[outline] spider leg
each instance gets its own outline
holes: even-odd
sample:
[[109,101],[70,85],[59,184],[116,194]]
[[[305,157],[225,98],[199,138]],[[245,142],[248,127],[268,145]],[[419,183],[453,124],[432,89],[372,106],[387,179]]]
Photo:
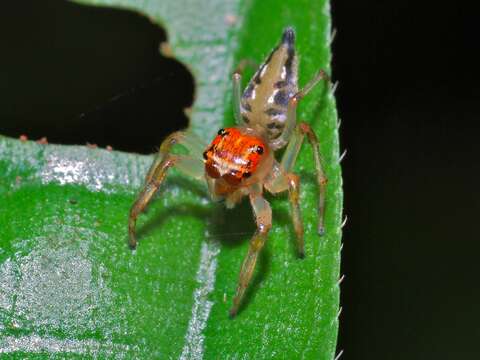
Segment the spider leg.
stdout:
[[324,220],[325,196],[327,180],[322,165],[319,149],[319,142],[315,134],[309,125],[302,121],[296,128],[284,153],[281,163],[282,168],[289,174],[293,168],[305,136],[306,135],[309,142],[312,147],[319,190],[318,209],[318,232],[321,236],[324,232]]
[[322,80],[330,81],[329,77],[324,70],[320,70],[304,87],[293,96],[289,100],[287,110],[287,118],[284,129],[280,136],[272,141],[271,140],[270,146],[275,150],[282,148],[287,144],[294,131],[297,124],[296,119],[296,112],[299,101],[309,93],[315,85],[316,85]]
[[238,125],[244,125],[245,123],[242,117],[241,112],[241,104],[242,90],[241,86],[242,80],[241,80],[243,72],[247,66],[252,67],[256,65],[252,60],[248,59],[242,59],[239,63],[234,72],[232,77],[233,79],[233,98],[234,114],[235,120]]
[[247,288],[251,280],[254,271],[258,256],[266,241],[271,225],[272,218],[270,205],[262,196],[260,192],[250,193],[250,201],[254,212],[257,225],[257,229],[250,241],[248,252],[242,264],[239,279],[238,285],[234,299],[232,308],[230,310],[230,317],[236,316],[238,310]]
[[236,71],[233,75],[233,98],[234,114],[235,120],[238,125],[240,125],[244,124],[244,122],[241,115],[241,98],[242,94],[241,87],[241,74],[237,72]]
[[[138,196],[130,211],[129,218],[129,244],[132,249],[136,248],[137,242],[135,234],[136,222],[137,218],[143,211],[159,188],[164,180],[168,169],[174,166],[178,168],[183,173],[199,180],[203,179],[204,175],[204,164],[197,152],[199,145],[195,142],[195,138],[190,135],[183,132],[178,132],[171,135],[163,142],[157,155],[147,175],[144,187]],[[181,143],[195,155],[195,157],[184,155],[179,155],[171,154],[171,147],[176,143]]]
[[169,135],[162,143],[158,153],[155,158],[155,159],[148,172],[145,181],[146,184],[151,181],[153,174],[155,170],[160,164],[163,160],[165,156],[175,144],[181,144],[186,147],[190,154],[198,160],[202,161],[202,153],[206,146],[201,138],[191,132],[182,131],[178,131]]
[[259,64],[253,60],[248,58],[241,59],[234,71],[234,73],[237,73],[241,75],[245,70],[248,66],[249,67],[252,69],[257,69],[259,66]]
[[299,176],[293,173],[288,174],[289,192],[289,199],[291,210],[292,218],[296,235],[297,243],[297,248],[298,254],[300,258],[305,258],[304,241],[304,228],[300,210],[299,199],[300,180]]
[[266,181],[264,185],[267,190],[273,194],[282,192],[288,189],[291,214],[296,236],[297,250],[300,258],[304,258],[305,254],[304,247],[304,228],[302,220],[299,202],[300,179],[298,175],[294,173],[285,173],[285,172],[279,163],[275,163],[270,176]]

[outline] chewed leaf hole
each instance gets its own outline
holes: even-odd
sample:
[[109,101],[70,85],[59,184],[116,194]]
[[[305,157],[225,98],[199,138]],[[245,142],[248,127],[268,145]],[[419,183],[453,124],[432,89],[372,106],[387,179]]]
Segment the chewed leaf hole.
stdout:
[[66,144],[96,144],[101,147],[111,146],[113,149],[141,153],[153,153],[167,134],[188,126],[188,120],[184,112],[193,102],[193,78],[187,68],[168,54],[162,55],[159,48],[168,49],[167,33],[140,13],[118,9],[89,7],[68,2],[54,1],[47,6],[30,2],[26,10],[21,5],[9,4],[10,10],[0,13],[0,22],[10,30],[9,38],[12,43],[7,55],[0,58],[0,69],[8,69],[7,86],[0,88],[2,103],[8,105],[0,107],[0,134],[18,138],[24,135],[29,139],[36,140],[46,137],[49,143]]

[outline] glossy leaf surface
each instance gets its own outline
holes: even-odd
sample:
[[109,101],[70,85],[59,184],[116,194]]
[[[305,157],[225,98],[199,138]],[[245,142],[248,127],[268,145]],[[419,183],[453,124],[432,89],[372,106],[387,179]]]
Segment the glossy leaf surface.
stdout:
[[[43,145],[0,137],[0,353],[22,358],[45,354],[60,358],[91,356],[121,358],[243,359],[276,358],[333,359],[338,328],[340,244],[342,200],[337,121],[334,98],[322,83],[300,105],[299,118],[310,123],[319,136],[328,180],[326,236],[316,235],[316,189],[311,149],[305,144],[295,168],[302,178],[301,205],[305,223],[306,259],[298,260],[286,196],[267,197],[272,202],[274,225],[241,311],[233,321],[227,315],[236,288],[239,271],[254,225],[248,201],[233,210],[225,210],[221,204],[211,204],[204,188],[173,171],[161,193],[138,223],[140,245],[135,252],[127,247],[127,220],[129,211],[153,157],[72,146]],[[200,1],[187,0],[165,1],[87,1],[83,4],[116,6],[141,12],[166,29],[174,56],[190,68],[196,79],[197,98],[192,111],[191,128],[207,140],[223,125],[233,124],[230,74],[236,63],[245,57],[260,62],[278,42],[284,26],[294,26],[297,36],[297,50],[300,56],[300,83],[305,84],[320,67],[330,71],[330,18],[328,2],[323,0],[297,1]]]

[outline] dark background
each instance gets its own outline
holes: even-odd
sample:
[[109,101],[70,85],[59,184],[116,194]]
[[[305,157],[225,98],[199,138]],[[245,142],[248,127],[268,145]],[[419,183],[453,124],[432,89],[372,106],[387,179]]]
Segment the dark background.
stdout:
[[[345,208],[349,221],[345,229],[342,268],[346,278],[342,285],[342,312],[339,349],[345,349],[344,359],[478,359],[480,332],[480,295],[478,263],[480,244],[478,233],[479,197],[476,185],[480,170],[478,160],[479,38],[477,12],[458,3],[404,1],[394,2],[362,1],[332,1],[334,24],[338,31],[334,46],[333,77],[341,82],[337,92],[338,108],[342,120],[341,141],[348,154],[344,162]],[[89,142],[122,150],[151,153],[165,134],[188,124],[181,110],[192,102],[193,79],[182,65],[158,55],[158,43],[165,39],[165,33],[133,13],[83,7],[61,1],[22,2],[0,6],[0,133],[16,137],[24,133],[35,140],[46,135],[51,142],[72,144]],[[157,123],[159,118],[171,118],[169,123]]]

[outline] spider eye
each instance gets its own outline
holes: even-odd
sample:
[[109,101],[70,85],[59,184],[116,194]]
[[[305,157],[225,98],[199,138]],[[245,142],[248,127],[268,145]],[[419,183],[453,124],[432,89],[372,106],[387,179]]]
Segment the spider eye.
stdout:
[[264,150],[265,149],[261,146],[257,146],[256,151],[259,155],[263,154]]
[[227,135],[229,133],[223,128],[218,131],[218,135],[223,136]]

